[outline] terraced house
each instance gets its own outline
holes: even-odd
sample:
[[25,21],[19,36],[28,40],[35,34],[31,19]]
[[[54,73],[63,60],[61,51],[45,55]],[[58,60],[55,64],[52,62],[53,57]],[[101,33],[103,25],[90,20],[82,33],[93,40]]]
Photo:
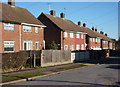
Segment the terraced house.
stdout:
[[45,29],[44,33],[44,37],[46,42],[46,47],[49,46],[47,45],[52,43],[52,41],[56,41],[55,42],[57,45],[58,49],[63,50],[72,50],[70,51],[77,50],[86,50],[86,34],[88,34],[84,32],[83,28],[79,27],[74,23],[72,21],[65,18],[65,14],[63,13],[60,14],[60,17],[57,17],[56,15],[56,11],[52,10],[51,9],[50,14],[51,15],[43,13],[37,18],[46,26],[48,26]]
[[38,50],[43,48],[44,46],[44,26],[45,28],[44,24],[43,24],[28,11],[27,9],[15,6],[15,4],[14,0],[9,0],[8,4],[0,3],[0,6],[3,6],[1,7],[0,8],[0,27],[1,25],[0,30],[0,36],[2,36],[0,40],[0,53],[11,52],[17,52],[23,50]]

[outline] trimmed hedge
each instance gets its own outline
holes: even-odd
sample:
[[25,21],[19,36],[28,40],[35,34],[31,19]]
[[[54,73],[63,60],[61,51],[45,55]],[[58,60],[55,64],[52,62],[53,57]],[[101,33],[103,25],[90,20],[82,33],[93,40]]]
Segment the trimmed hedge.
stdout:
[[15,69],[19,70],[26,65],[26,62],[28,57],[28,53],[24,51],[20,51],[22,52],[8,53],[3,53],[2,56],[2,67],[3,71],[5,69],[12,69],[17,68]]

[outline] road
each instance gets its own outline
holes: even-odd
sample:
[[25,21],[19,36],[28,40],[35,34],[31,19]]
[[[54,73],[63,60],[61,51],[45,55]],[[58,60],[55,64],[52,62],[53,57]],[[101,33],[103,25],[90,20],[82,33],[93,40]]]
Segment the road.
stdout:
[[101,64],[92,65],[83,67],[84,68],[79,68],[63,72],[62,72],[58,74],[53,75],[40,78],[34,79],[32,81],[22,82],[17,83],[13,84],[10,85],[80,85],[95,86],[95,87],[98,86],[98,87],[102,86],[115,85],[120,82],[118,78],[118,75],[120,71],[120,66],[118,62],[120,59],[114,58],[110,58],[108,59],[107,60],[107,61]]

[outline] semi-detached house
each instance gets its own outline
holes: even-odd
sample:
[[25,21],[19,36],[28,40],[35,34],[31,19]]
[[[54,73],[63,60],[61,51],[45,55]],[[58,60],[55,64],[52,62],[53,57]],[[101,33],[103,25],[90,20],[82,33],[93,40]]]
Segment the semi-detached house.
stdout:
[[0,39],[0,53],[11,52],[17,52],[23,50],[39,50],[43,48],[45,43],[44,42],[44,26],[45,28],[44,24],[43,24],[28,11],[27,9],[15,6],[15,2],[14,4],[13,0],[9,0],[8,4],[0,3],[0,32],[1,32],[0,35],[1,36]]
[[44,31],[44,36],[46,43],[46,49],[48,45],[52,43],[52,41],[56,41],[55,42],[57,45],[58,49],[63,50],[72,50],[70,51],[77,50],[86,50],[86,36],[87,32],[86,34],[83,29],[79,27],[74,23],[72,21],[65,18],[65,14],[63,13],[60,14],[60,17],[58,17],[57,18],[56,13],[53,9],[52,11],[51,9],[50,14],[51,15],[43,13],[37,18],[46,26],[47,26]]

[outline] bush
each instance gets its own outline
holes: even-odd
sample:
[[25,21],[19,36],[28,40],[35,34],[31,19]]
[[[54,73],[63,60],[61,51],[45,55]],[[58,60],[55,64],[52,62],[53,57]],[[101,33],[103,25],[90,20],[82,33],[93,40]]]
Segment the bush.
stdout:
[[25,66],[27,59],[28,55],[27,52],[25,52],[21,51],[23,52],[10,53],[6,53],[2,54],[2,69],[10,69],[17,68],[19,70],[23,67]]

